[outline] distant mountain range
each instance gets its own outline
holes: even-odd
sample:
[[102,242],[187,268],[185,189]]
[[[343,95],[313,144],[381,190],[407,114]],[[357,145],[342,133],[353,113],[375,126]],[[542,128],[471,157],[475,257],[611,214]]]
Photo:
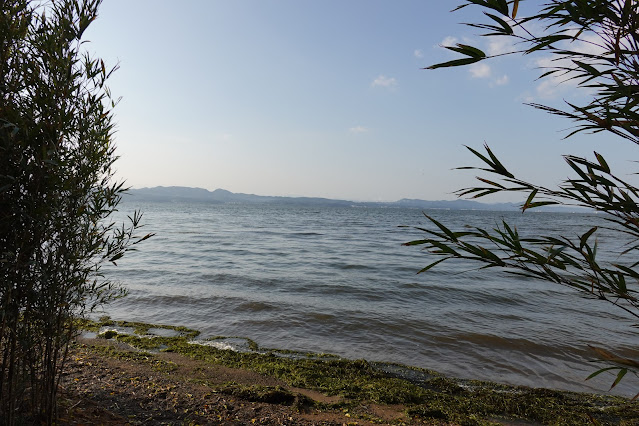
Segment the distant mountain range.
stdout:
[[[201,188],[179,187],[175,186],[169,187],[160,187],[132,189],[124,196],[124,201],[161,202],[188,202],[221,204],[225,203],[246,204],[276,204],[306,206],[364,207],[409,208],[430,209],[471,210],[506,211],[515,211],[519,210],[519,205],[514,203],[501,203],[489,204],[470,200],[436,201],[431,201],[415,199],[403,199],[393,202],[359,202],[323,198],[301,197],[262,196],[249,194],[235,193],[222,189],[211,191]],[[567,209],[563,207],[545,208],[545,212],[551,210],[564,212],[577,209]]]

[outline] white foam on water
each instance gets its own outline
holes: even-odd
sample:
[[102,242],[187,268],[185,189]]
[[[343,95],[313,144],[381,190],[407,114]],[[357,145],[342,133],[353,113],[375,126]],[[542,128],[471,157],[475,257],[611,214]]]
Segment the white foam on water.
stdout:
[[188,344],[193,344],[212,347],[222,350],[231,350],[235,352],[239,352],[238,348],[220,339],[221,340],[199,340],[189,341]]
[[151,337],[176,337],[181,335],[182,333],[179,331],[173,329],[153,327],[154,328],[149,328],[148,332],[146,333]]
[[104,326],[99,329],[98,335],[102,334],[108,331],[113,331],[119,334],[131,335],[135,334],[134,332],[134,328],[132,327],[107,326],[106,326]]

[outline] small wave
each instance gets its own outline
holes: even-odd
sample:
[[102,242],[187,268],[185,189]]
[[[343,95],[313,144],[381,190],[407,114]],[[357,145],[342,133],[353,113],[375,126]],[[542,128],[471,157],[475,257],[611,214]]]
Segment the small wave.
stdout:
[[236,308],[237,311],[260,312],[263,311],[268,311],[279,310],[280,308],[274,305],[262,302],[252,301],[251,302],[247,302],[239,304]]
[[400,289],[401,288],[408,289],[421,289],[425,287],[426,286],[422,283],[418,283],[412,282],[410,283],[403,283],[399,284]]
[[541,355],[545,357],[554,354],[559,355],[577,351],[583,353],[583,350],[578,350],[572,346],[568,345],[563,346],[554,342],[552,346],[539,343],[523,338],[508,338],[491,334],[473,333],[458,333],[445,336],[434,336],[433,340],[437,342],[459,345],[463,349],[468,349],[468,345],[478,348],[483,347],[493,350],[500,350],[515,351],[531,355],[536,354]]
[[229,273],[202,273],[198,278],[206,284],[233,284],[231,285],[240,284],[244,288],[259,287],[259,288],[272,286],[277,283],[275,280],[268,278],[258,278],[241,274],[237,275]]
[[357,270],[362,270],[371,269],[369,266],[356,264],[346,264],[341,267],[341,269],[348,270],[352,270],[350,269]]
[[345,263],[339,262],[335,262],[333,263],[329,263],[325,266],[336,269],[341,270],[362,270],[375,269],[371,267],[366,265],[359,264]]
[[316,312],[312,312],[307,315],[308,319],[312,321],[329,322],[335,319],[335,316],[330,314]]

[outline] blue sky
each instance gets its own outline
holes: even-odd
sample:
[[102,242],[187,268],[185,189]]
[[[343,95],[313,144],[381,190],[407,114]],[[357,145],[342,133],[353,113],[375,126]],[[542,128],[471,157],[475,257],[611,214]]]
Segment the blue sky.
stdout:
[[[117,124],[118,176],[134,187],[181,185],[264,195],[311,196],[356,200],[391,201],[403,198],[454,199],[453,191],[473,184],[474,173],[451,170],[457,166],[478,164],[463,145],[480,148],[485,141],[517,175],[551,187],[570,174],[560,155],[564,154],[588,155],[596,148],[623,177],[635,171],[631,144],[608,135],[585,135],[562,140],[569,123],[522,104],[529,101],[558,105],[563,99],[578,100],[584,95],[567,85],[535,81],[542,56],[500,58],[481,66],[432,71],[420,69],[454,56],[439,46],[443,43],[468,42],[493,53],[509,48],[502,43],[480,38],[477,31],[458,24],[479,18],[479,8],[450,13],[458,1],[296,0],[193,0],[181,2],[158,0],[104,0],[99,17],[86,33],[87,49],[112,65],[121,65],[108,84],[115,97],[123,97],[115,110]],[[485,200],[504,201],[504,197]]]

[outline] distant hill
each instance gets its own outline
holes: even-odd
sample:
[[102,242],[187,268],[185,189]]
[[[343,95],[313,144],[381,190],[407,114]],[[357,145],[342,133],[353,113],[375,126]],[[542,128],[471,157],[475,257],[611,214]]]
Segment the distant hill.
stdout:
[[[473,200],[433,201],[414,199],[404,199],[394,202],[359,202],[309,197],[294,197],[262,196],[250,194],[235,193],[222,189],[211,191],[200,188],[180,187],[176,186],[166,187],[159,186],[151,188],[132,189],[124,196],[124,200],[148,202],[188,202],[222,204],[226,203],[245,204],[279,204],[290,205],[352,207],[370,207],[436,209],[465,210],[513,211],[519,210],[518,204],[512,203],[481,203]],[[568,211],[577,209],[567,209],[563,207],[545,208],[544,211]]]
[[140,201],[169,202],[190,202],[213,203],[238,203],[261,204],[268,203],[304,205],[323,205],[350,206],[355,203],[350,201],[321,198],[261,196],[251,194],[235,193],[222,189],[217,189],[213,191],[209,191],[201,188],[177,187],[178,186],[166,187],[160,187],[132,189],[125,195],[125,199]]

